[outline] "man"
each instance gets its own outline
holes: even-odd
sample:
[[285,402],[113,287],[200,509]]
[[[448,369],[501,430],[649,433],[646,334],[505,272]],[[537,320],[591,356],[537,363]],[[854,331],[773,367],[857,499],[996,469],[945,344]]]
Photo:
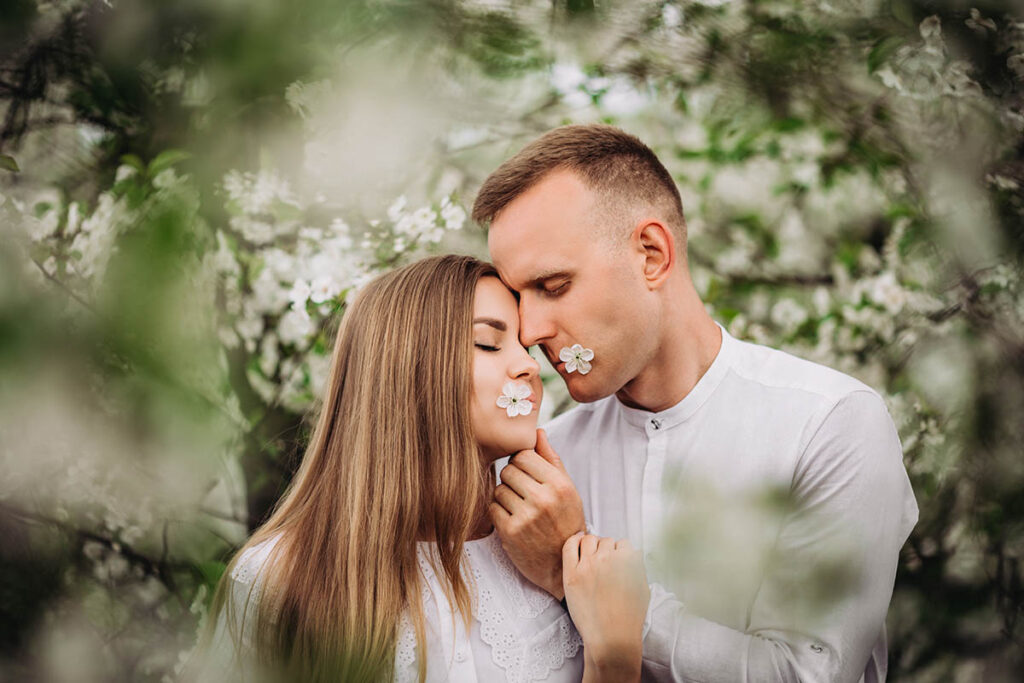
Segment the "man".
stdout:
[[710,318],[693,285],[686,259],[686,227],[678,189],[652,151],[636,138],[608,125],[559,127],[536,140],[494,172],[479,191],[472,217],[489,225],[489,250],[503,280],[518,293],[523,345],[539,345],[581,405],[549,424],[550,447],[541,434],[536,452],[518,453],[502,473],[490,512],[507,551],[523,575],[561,599],[561,547],[586,522],[594,535],[626,538],[644,553],[652,591],[643,636],[643,679],[732,683],[742,681],[884,681],[887,668],[884,622],[901,547],[917,519],[917,507],[903,464],[898,436],[880,396],[856,379],[781,352],[736,340]]

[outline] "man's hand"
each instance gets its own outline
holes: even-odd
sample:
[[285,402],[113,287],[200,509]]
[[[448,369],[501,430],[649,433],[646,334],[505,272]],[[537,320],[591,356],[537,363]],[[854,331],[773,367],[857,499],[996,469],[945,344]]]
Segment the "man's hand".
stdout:
[[584,642],[585,663],[584,682],[613,681],[639,681],[641,670],[643,625],[650,597],[644,566],[639,552],[633,549],[628,540],[617,540],[590,535],[576,534],[569,538],[563,546],[563,569],[566,601],[574,623]]
[[562,546],[570,536],[586,529],[581,499],[561,461],[548,442],[544,430],[538,429],[536,450],[525,450],[515,454],[501,473],[502,484],[495,489],[494,500],[489,507],[489,513],[502,541],[503,548],[520,572],[529,580],[560,600],[564,595],[562,580]]

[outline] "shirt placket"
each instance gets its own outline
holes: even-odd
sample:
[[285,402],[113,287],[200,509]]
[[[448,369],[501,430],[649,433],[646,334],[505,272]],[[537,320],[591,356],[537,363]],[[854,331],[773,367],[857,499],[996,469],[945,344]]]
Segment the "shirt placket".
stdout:
[[645,424],[645,431],[648,439],[646,464],[644,468],[641,500],[643,544],[645,557],[649,565],[652,558],[652,550],[660,545],[661,541],[663,512],[662,501],[662,483],[667,443],[666,427],[659,418],[649,418]]

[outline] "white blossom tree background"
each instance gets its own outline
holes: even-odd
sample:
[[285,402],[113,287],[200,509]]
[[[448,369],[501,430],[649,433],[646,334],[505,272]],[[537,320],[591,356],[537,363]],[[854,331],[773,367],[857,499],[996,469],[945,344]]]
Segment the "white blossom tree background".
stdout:
[[[190,650],[224,562],[269,510],[297,465],[325,378],[332,334],[350,296],[377,273],[433,251],[486,254],[486,235],[466,217],[476,189],[488,172],[538,133],[565,122],[609,121],[642,137],[668,166],[683,193],[694,279],[712,315],[738,337],[781,348],[854,375],[882,393],[898,426],[922,518],[903,551],[889,623],[891,681],[1014,680],[1023,665],[1024,530],[1024,13],[1011,3],[904,0],[862,2],[378,0],[280,2],[220,0],[15,0],[0,10],[0,551],[0,669],[6,677],[57,681],[172,680]],[[547,416],[571,405],[555,374],[547,372]]]

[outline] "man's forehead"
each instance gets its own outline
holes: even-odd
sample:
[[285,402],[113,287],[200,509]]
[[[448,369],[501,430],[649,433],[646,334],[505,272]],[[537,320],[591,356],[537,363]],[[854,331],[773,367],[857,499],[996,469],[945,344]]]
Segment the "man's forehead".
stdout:
[[569,274],[573,264],[562,255],[544,248],[544,245],[537,242],[499,244],[499,248],[495,249],[494,242],[490,242],[491,256],[502,280],[514,290],[520,291],[530,286],[550,279]]

